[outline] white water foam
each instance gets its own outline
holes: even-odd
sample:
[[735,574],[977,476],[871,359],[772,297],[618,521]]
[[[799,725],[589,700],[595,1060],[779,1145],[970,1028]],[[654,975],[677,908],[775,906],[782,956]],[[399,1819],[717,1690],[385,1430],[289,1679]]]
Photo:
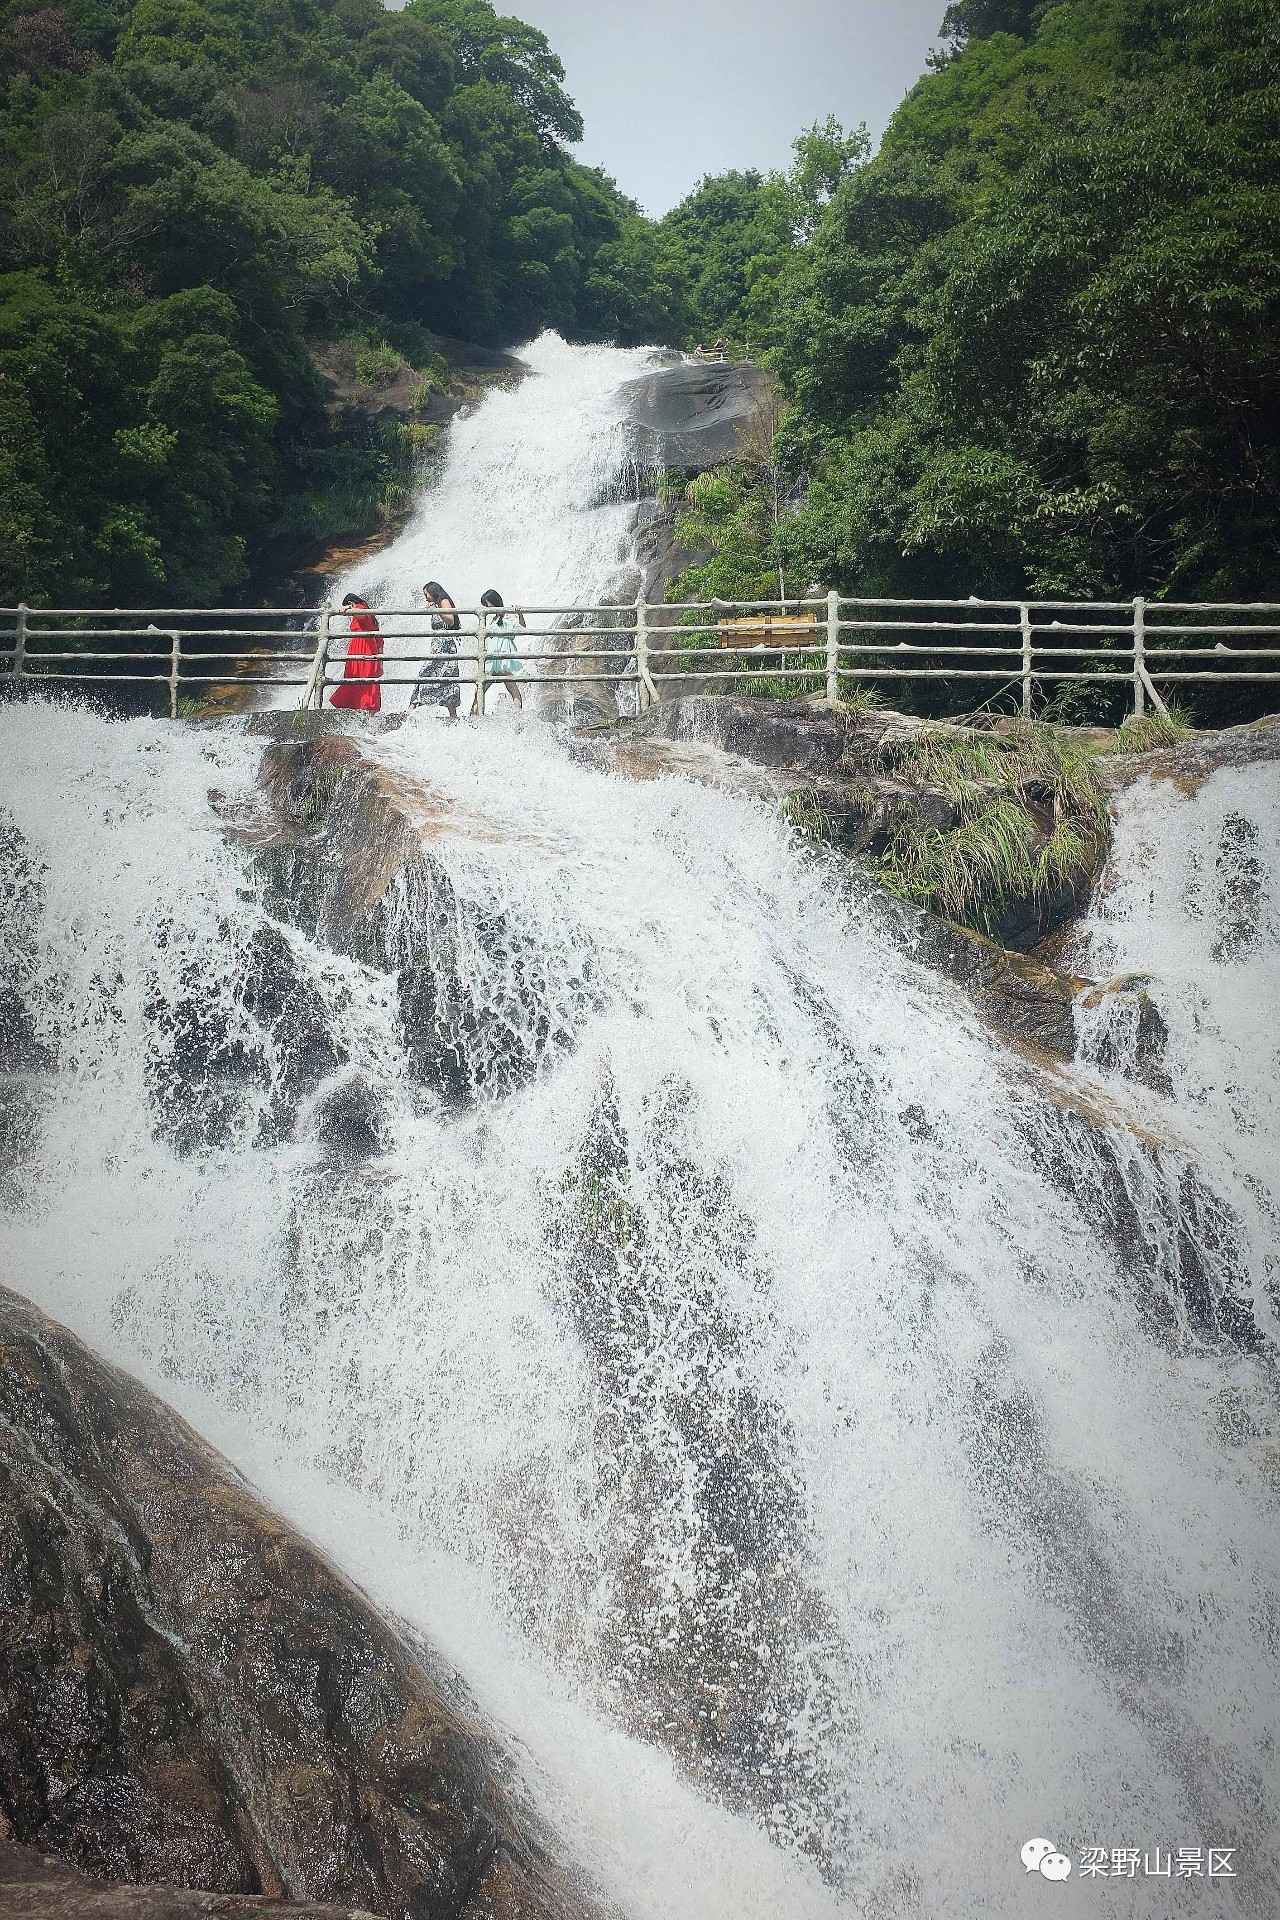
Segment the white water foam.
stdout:
[[[391,775],[428,776],[455,810],[489,829],[436,841],[429,896],[402,895],[391,947],[441,966],[465,1003],[439,1016],[485,1089],[463,1105],[411,1071],[395,974],[333,954],[291,926],[268,874],[225,837],[208,792],[251,793],[259,747],[238,731],[202,734],[27,705],[0,713],[4,802],[44,876],[33,926],[11,915],[5,959],[58,1066],[43,1085],[40,1147],[0,1228],[7,1275],[189,1414],[386,1603],[433,1636],[514,1746],[527,1788],[584,1864],[635,1920],[762,1920],[774,1916],[1087,1913],[1103,1894],[1084,1880],[1045,1888],[1017,1857],[1033,1833],[1064,1846],[1237,1846],[1235,1883],[1129,1882],[1126,1913],[1266,1914],[1277,1874],[1273,1715],[1280,1564],[1275,1533],[1274,1384],[1266,1347],[1149,1321],[1178,1195],[1120,1125],[1111,1161],[1005,1064],[954,992],[905,960],[762,806],[675,780],[633,786],[573,763],[549,731],[458,728],[442,739],[408,727],[374,747]],[[1135,795],[1105,923],[1127,962],[1195,954],[1184,881],[1159,882],[1162,952],[1125,877],[1134,835],[1176,868],[1197,834],[1165,829]],[[357,1164],[325,1147],[316,1118],[325,1085],[357,1074],[383,1103],[383,1150]],[[1253,1135],[1223,1126],[1243,1064],[1195,1122],[1239,1192],[1257,1181]],[[1237,1239],[1202,1249],[1221,1295],[1266,1264],[1246,1209]],[[1137,1264],[1102,1228],[1118,1165],[1144,1230]],[[302,1004],[331,1050],[300,1089],[288,1007]],[[263,951],[288,991],[263,995]]]
[[[1143,781],[1118,796],[1115,849],[1089,919],[1081,928],[1076,950],[1082,970],[1097,977],[1149,972],[1146,991],[1166,1032],[1167,1112],[1232,1197],[1235,1208],[1253,1216],[1253,1243],[1269,1248],[1270,1261],[1254,1275],[1253,1306],[1277,1337],[1280,1219],[1274,1210],[1280,1137],[1280,835],[1280,765],[1265,763],[1250,767],[1218,769],[1188,794],[1174,780]],[[1079,1015],[1084,1056],[1132,1073],[1141,1036],[1133,997],[1110,997]]]

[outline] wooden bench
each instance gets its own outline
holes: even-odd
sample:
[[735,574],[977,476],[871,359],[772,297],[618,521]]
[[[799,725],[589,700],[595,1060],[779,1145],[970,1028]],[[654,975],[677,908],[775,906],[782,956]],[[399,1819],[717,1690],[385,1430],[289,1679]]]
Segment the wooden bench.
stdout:
[[739,650],[771,645],[781,652],[788,647],[806,647],[818,644],[819,620],[817,613],[811,610],[795,614],[772,612],[740,616],[718,623],[716,641],[717,646]]

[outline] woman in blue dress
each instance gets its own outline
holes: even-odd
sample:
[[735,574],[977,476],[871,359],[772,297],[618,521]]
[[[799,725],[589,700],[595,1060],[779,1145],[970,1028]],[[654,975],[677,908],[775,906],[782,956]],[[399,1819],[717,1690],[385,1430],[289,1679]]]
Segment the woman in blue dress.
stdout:
[[522,709],[522,695],[514,680],[522,671],[521,659],[514,637],[504,640],[501,636],[513,636],[527,625],[522,612],[506,609],[502,596],[496,589],[490,588],[481,595],[481,605],[490,611],[486,617],[486,677],[502,683],[518,709]]

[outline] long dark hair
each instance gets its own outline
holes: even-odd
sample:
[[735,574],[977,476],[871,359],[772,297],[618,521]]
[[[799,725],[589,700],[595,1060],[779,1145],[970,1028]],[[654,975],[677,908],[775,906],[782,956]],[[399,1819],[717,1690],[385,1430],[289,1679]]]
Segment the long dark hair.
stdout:
[[503,608],[505,604],[502,595],[495,589],[490,588],[481,595],[481,604],[486,607],[495,608]]
[[[437,605],[446,600],[450,601],[452,609],[452,597],[439,581],[427,581],[422,590],[428,601]],[[460,621],[456,612],[451,610],[439,616],[447,630],[460,631]]]

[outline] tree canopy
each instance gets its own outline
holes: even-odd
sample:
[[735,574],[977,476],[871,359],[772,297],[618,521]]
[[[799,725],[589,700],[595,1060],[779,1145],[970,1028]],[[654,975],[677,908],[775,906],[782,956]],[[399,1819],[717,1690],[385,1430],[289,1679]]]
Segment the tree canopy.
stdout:
[[430,331],[507,344],[554,325],[574,337],[663,337],[674,329],[675,286],[647,270],[649,227],[609,179],[567,152],[583,131],[559,62],[541,32],[479,0],[414,0],[397,14],[370,0],[0,0],[0,57],[5,107],[0,152],[0,458],[7,483],[0,515],[0,599],[93,604],[141,597],[214,602],[252,588],[255,567],[326,459],[345,469],[360,451],[335,446],[306,346],[344,336],[397,343],[412,357]]
[[1280,19],[1273,0],[955,0],[941,24],[942,45],[874,151],[832,118],[799,133],[787,172],[732,171],[704,179],[658,222],[568,152],[582,130],[559,61],[539,31],[479,0],[414,0],[400,13],[369,0],[0,0],[0,70],[7,74],[0,151],[0,426],[3,598],[122,601],[138,594],[211,599],[251,591],[256,558],[313,494],[319,464],[346,475],[377,449],[334,446],[307,346],[344,337],[427,353],[423,329],[508,344],[553,324],[572,338],[692,345],[721,335],[774,368],[783,406],[774,448],[690,499],[686,515],[733,559],[715,567],[721,593],[785,572],[863,593],[1280,598]]
[[[690,287],[714,280],[719,306],[704,298],[697,318],[763,347],[789,403],[780,441],[790,463],[794,509],[771,538],[793,573],[863,594],[1277,599],[1280,573],[1280,17],[1270,0],[1062,0],[1038,7],[965,0],[946,13],[947,51],[907,96],[874,157],[856,151],[828,182],[809,226],[796,219],[770,256],[757,246],[760,201],[777,199],[786,182],[756,181],[751,205],[737,174],[704,185],[673,217],[692,259],[713,263]],[[723,209],[737,205],[736,232],[725,231]],[[738,504],[735,542],[749,517]]]

